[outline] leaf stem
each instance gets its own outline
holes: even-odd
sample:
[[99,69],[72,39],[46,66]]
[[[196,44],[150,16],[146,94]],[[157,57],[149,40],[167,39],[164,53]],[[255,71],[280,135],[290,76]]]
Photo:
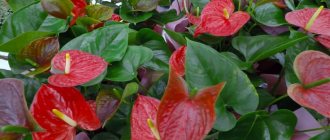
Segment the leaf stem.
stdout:
[[307,132],[315,131],[322,130],[326,130],[330,129],[330,126],[324,126],[326,127],[315,128],[303,130],[298,131],[296,131],[300,133]]
[[310,83],[306,85],[304,85],[304,88],[307,89],[319,86],[327,83],[330,82],[330,76],[329,78],[325,78],[315,82]]
[[285,98],[288,97],[288,94],[284,94],[286,95],[283,95],[275,99],[271,102],[267,105],[270,106]]

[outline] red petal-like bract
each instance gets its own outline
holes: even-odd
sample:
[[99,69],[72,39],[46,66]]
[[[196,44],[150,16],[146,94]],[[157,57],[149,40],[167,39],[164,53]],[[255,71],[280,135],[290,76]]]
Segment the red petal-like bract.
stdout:
[[214,124],[216,118],[215,111],[215,102],[223,87],[225,83],[222,83],[200,90],[195,96],[191,97],[189,96],[187,86],[186,88],[185,81],[176,73],[171,70],[167,87],[164,95],[159,106],[157,114],[157,124],[159,133],[162,140],[200,140],[204,138],[212,128]]
[[76,24],[75,23],[78,18],[78,17],[83,16],[86,14],[85,7],[86,9],[87,4],[85,0],[72,0],[72,2],[74,6],[72,10],[73,18],[70,23],[70,25]]
[[150,97],[139,95],[137,99],[134,104],[131,114],[131,140],[154,140],[156,139],[152,133],[152,132],[149,126],[148,127],[147,119],[151,119],[155,124],[156,122],[156,116],[159,104],[159,100]]
[[[195,33],[195,37],[202,33],[207,33],[211,34],[215,36],[229,36],[235,34],[250,18],[249,14],[245,12],[240,11],[233,13],[235,8],[233,4],[232,0],[214,0],[210,2],[204,7],[204,8],[201,14],[201,21],[199,25],[197,27]],[[229,15],[229,19],[227,19],[224,15],[224,9],[226,9]]]
[[193,15],[189,14],[185,15],[187,16],[188,20],[191,24],[196,25],[200,24],[201,20],[200,17],[197,17]]
[[[286,21],[289,22],[289,23],[299,27],[304,28],[306,27],[306,25],[317,10],[317,8],[304,8],[306,9],[297,10],[287,13],[285,16]],[[326,35],[330,36],[330,10],[328,9],[323,9],[314,22],[308,31],[313,33]]]
[[120,22],[122,20],[120,16],[116,14],[112,14],[111,20],[114,21]]
[[[320,80],[326,78],[330,78],[330,57],[322,52],[314,51],[304,51],[296,57],[294,63],[294,67],[295,71],[303,85],[306,85]],[[330,117],[330,109],[329,111],[330,105],[330,83],[328,83],[312,88],[306,89],[300,84],[293,84],[289,86],[288,91],[288,95],[296,102],[301,105],[315,110],[326,117]]]
[[175,51],[173,53],[171,56],[169,61],[170,65],[175,72],[180,76],[183,76],[185,73],[185,58],[186,50],[186,46],[183,46],[181,47]]
[[327,48],[330,49],[330,36],[322,35],[320,35],[314,38],[321,44]]
[[64,87],[57,87],[50,85],[42,85],[35,96],[32,104],[30,110],[33,116],[40,125],[40,126],[46,130],[45,132],[37,132],[33,133],[34,140],[56,140],[54,139],[63,140],[73,140],[76,134],[75,128],[67,124],[67,123],[55,116],[52,110],[56,109],[63,113],[72,119],[77,122],[79,128],[90,130],[95,130],[101,127],[101,124],[97,117],[95,112],[91,108],[84,98],[78,90],[72,87],[68,88]]
[[[53,58],[52,63],[52,71],[53,73],[59,71],[64,72],[59,74],[55,74],[49,77],[48,80],[49,83],[55,86],[62,87],[71,87],[83,84],[88,82],[96,78],[106,70],[107,66],[107,62],[102,58],[82,51],[76,50],[67,50],[59,53]],[[71,64],[70,73],[66,74],[62,74],[64,73],[65,65],[65,57],[66,53],[69,53],[71,58]]]

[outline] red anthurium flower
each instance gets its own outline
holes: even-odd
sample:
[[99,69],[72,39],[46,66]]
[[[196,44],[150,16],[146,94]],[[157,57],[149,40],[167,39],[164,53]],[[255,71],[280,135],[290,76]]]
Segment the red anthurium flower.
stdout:
[[72,0],[72,2],[74,6],[72,10],[73,19],[71,20],[70,25],[76,24],[75,23],[78,18],[79,17],[84,16],[86,13],[85,9],[87,6],[87,4],[85,0]]
[[173,53],[170,58],[169,62],[172,68],[179,76],[183,76],[185,73],[185,58],[186,50],[186,46],[183,46],[181,47],[175,51]]
[[202,33],[207,33],[211,34],[215,36],[229,36],[235,34],[250,18],[249,14],[241,11],[235,12],[234,11],[235,8],[233,3],[232,0],[214,0],[210,2],[204,7],[204,8],[201,14],[201,19],[200,23],[197,27],[194,36],[197,36]]
[[286,21],[296,26],[303,28],[307,31],[314,33],[319,34],[330,36],[330,10],[328,9],[323,9],[323,7],[322,5],[319,9],[317,8],[307,8],[299,10],[297,10],[287,13],[285,17]]
[[114,21],[120,22],[122,20],[120,16],[116,14],[112,14],[111,20]]
[[55,74],[53,75],[48,78],[48,82],[53,85],[55,86],[64,87],[71,87],[83,84],[88,82],[96,78],[103,73],[104,73],[107,67],[107,62],[102,58],[82,51],[76,50],[68,50],[58,53],[52,60],[52,67],[51,72]]
[[73,140],[76,135],[76,131],[75,128],[78,127],[83,129],[92,131],[97,129],[101,127],[101,124],[95,113],[78,90],[72,87],[57,87],[50,85],[42,85],[41,87],[35,96],[32,104],[30,110],[33,116],[40,125],[41,127],[45,129],[45,132],[37,132],[33,133],[34,140],[56,140],[54,139],[63,140]]
[[201,19],[200,18],[195,16],[191,14],[187,14],[186,17],[187,17],[189,22],[194,25],[199,25],[201,21]]
[[315,37],[316,40],[324,46],[329,49],[330,49],[330,36],[322,35],[318,35],[320,36]]
[[315,110],[326,117],[330,117],[330,86],[330,57],[322,52],[314,51],[304,51],[295,58],[294,65],[294,69],[297,75],[301,82],[301,84],[293,84],[289,86],[288,91],[288,95],[296,102],[301,105]]
[[143,96],[139,96],[134,105],[131,116],[131,136],[132,140],[170,140],[174,139],[183,140],[202,140],[212,128],[216,118],[214,107],[217,98],[224,86],[224,82],[201,90],[195,94],[189,94],[184,80],[175,72],[171,70],[167,87],[160,104],[158,100],[150,97]]

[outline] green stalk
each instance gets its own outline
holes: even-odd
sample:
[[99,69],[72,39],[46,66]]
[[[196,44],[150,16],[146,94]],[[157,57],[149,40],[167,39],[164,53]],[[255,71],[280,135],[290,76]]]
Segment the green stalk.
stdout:
[[326,130],[330,129],[330,126],[326,126],[324,127],[316,128],[303,130],[299,131],[296,132],[308,132],[322,130]]
[[267,105],[270,106],[285,98],[288,97],[288,94],[284,94],[286,95],[283,95],[275,99],[270,103]]

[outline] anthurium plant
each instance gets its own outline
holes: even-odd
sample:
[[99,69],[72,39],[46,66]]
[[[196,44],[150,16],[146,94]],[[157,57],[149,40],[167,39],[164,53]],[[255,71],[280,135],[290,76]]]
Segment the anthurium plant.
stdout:
[[0,140],[310,140],[330,140],[330,94],[330,0],[5,0],[6,5],[13,12],[3,20],[0,27],[0,58],[10,66],[9,70],[0,69]]

